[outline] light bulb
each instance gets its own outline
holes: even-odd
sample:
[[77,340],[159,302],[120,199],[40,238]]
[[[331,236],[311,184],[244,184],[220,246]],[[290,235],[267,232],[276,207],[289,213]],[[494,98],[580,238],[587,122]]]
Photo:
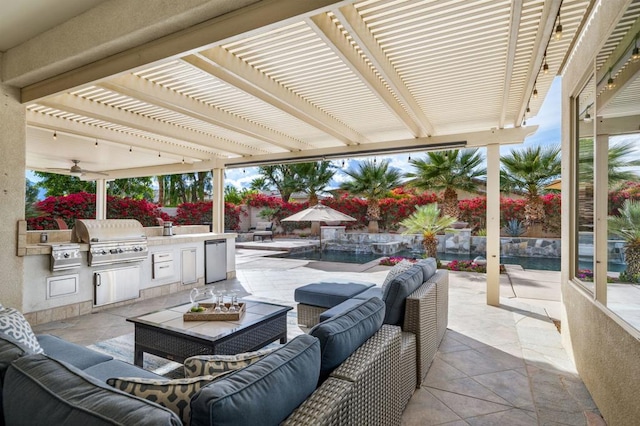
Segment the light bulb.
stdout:
[[132,147],[130,147],[129,152],[132,152]]
[[537,99],[538,95],[537,87],[536,89],[534,86],[533,95],[534,99]]
[[549,67],[545,60],[544,64],[543,65],[543,74],[548,74],[549,70]]
[[97,148],[99,144],[98,145],[98,141],[96,138],[95,146],[94,144],[95,148]]
[[613,78],[612,79],[611,75],[607,81],[607,89],[611,90],[616,87],[616,84]]
[[587,112],[584,117],[584,122],[591,122],[592,120],[590,114]]
[[58,132],[54,131],[53,136],[53,140],[57,140],[57,133]]
[[631,59],[634,63],[639,61],[640,59],[640,48],[637,46],[633,48]]
[[[556,40],[560,40],[562,37],[563,28],[560,22],[559,22],[555,29],[555,38]],[[559,16],[558,19],[560,19]]]

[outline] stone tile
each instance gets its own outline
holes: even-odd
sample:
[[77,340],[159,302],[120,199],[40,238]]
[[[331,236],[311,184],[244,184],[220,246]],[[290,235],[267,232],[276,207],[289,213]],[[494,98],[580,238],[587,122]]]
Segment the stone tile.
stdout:
[[460,350],[466,350],[471,348],[450,336],[451,333],[448,331],[445,335],[437,351],[444,353],[449,352],[454,352]]
[[404,426],[418,426],[437,425],[444,424],[448,422],[458,421],[463,420],[426,389],[417,389],[405,409],[402,416],[401,423]]
[[481,384],[477,381],[468,377],[457,379],[447,381],[443,381],[427,386],[428,391],[435,389],[454,393],[460,395],[468,396],[474,398],[505,405],[512,405],[510,402],[502,398],[496,393]]
[[469,425],[476,426],[493,426],[498,425],[521,426],[537,426],[538,422],[537,419],[533,418],[527,413],[522,410],[513,408],[509,410],[465,419]]
[[440,353],[441,359],[455,368],[470,376],[472,376],[507,370],[514,368],[512,362],[504,363],[499,360],[494,360],[475,350],[467,350],[441,354]]
[[438,384],[456,379],[467,377],[467,375],[444,361],[437,355],[431,365],[425,378],[422,383],[423,386],[427,386],[438,387]]
[[512,408],[510,405],[500,404],[459,394],[440,390],[432,388],[427,389],[437,398],[459,416],[464,419],[481,415],[505,411]]
[[485,374],[485,375],[474,376],[474,379],[488,389],[489,389],[515,407],[530,410],[535,410],[532,396],[529,384],[528,378],[513,370],[501,372]]

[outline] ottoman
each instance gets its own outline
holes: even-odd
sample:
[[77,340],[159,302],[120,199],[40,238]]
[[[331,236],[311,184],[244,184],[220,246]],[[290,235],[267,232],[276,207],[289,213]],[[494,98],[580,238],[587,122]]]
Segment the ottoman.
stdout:
[[341,280],[337,279],[336,280],[316,282],[297,288],[294,294],[294,299],[298,303],[297,307],[298,323],[307,327],[312,327],[318,323],[318,319],[320,314],[330,308],[334,307],[374,286],[373,283],[358,281]]

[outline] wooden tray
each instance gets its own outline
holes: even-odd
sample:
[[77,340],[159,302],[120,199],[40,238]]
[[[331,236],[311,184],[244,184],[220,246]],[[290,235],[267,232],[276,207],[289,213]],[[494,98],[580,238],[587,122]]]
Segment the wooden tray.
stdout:
[[[205,307],[205,311],[199,312],[193,312],[189,311],[183,314],[183,321],[228,321],[239,320],[245,312],[245,303],[239,301],[239,312],[223,312],[217,313],[213,311],[217,304],[213,303],[199,303],[199,306]],[[224,305],[228,308],[232,303],[225,303]]]

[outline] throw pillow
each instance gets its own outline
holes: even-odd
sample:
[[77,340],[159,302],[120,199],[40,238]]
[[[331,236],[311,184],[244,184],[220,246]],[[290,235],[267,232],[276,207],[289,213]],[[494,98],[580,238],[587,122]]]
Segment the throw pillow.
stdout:
[[256,362],[268,354],[276,350],[277,346],[273,348],[266,349],[234,355],[204,355],[189,357],[184,362],[185,377],[194,377],[206,375],[210,375],[216,377],[227,373],[233,371],[244,368]]
[[0,337],[7,336],[11,338],[26,349],[26,352],[37,353],[37,354],[44,353],[30,325],[23,315],[17,310],[12,308],[0,307]]
[[415,264],[407,259],[404,259],[392,267],[389,271],[385,280],[382,285],[382,293],[383,295],[387,286],[394,278],[410,268]]
[[161,380],[129,377],[121,378],[109,378],[106,383],[115,388],[135,396],[137,396],[165,407],[177,414],[185,425],[189,424],[191,411],[190,406],[191,397],[203,387],[214,381],[215,377],[211,376],[201,376],[201,377],[167,380]]

